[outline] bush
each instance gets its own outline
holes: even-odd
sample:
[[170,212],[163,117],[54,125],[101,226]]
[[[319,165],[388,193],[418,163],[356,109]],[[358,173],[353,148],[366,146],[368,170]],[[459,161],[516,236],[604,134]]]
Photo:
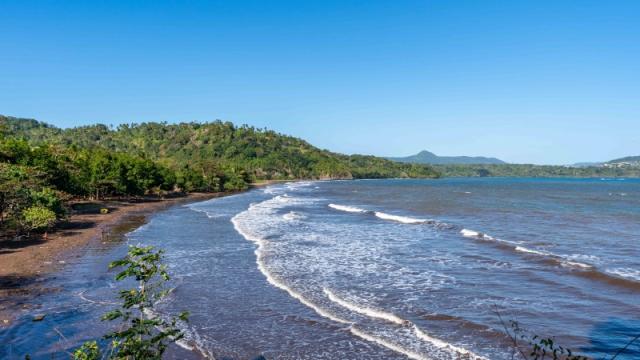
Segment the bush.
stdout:
[[101,359],[101,353],[98,345],[96,341],[87,341],[79,348],[73,353],[73,359],[78,360],[96,360]]
[[[153,247],[145,247],[131,246],[127,255],[122,259],[112,262],[108,267],[122,269],[116,276],[116,280],[135,279],[138,286],[120,291],[119,296],[122,301],[121,307],[105,314],[101,319],[111,321],[120,319],[121,323],[118,329],[106,335],[111,341],[109,348],[104,351],[108,354],[107,359],[161,359],[169,343],[175,342],[182,339],[184,335],[177,326],[178,322],[187,321],[188,313],[184,312],[176,316],[171,316],[166,320],[162,317],[155,315],[154,307],[157,302],[168,294],[168,290],[164,288],[164,283],[170,279],[162,262],[163,251],[154,251]],[[73,359],[78,360],[97,360],[101,358],[100,348],[94,340],[85,343],[73,353]]]
[[36,191],[32,190],[29,195],[31,202],[34,206],[39,206],[44,207],[50,210],[55,214],[57,218],[63,217],[66,213],[66,210],[60,197],[56,191],[44,186],[41,191]]
[[45,230],[50,227],[56,222],[57,218],[55,213],[47,208],[42,206],[36,205],[28,208],[22,212],[23,219],[22,220],[22,224],[25,229],[29,231],[34,231]]

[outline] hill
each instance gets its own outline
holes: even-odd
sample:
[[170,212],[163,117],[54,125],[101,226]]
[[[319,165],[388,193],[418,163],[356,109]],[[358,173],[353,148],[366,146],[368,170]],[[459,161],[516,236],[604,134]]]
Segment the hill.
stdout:
[[497,158],[483,157],[479,156],[475,157],[465,156],[439,156],[431,152],[424,150],[417,154],[405,157],[387,157],[387,159],[394,161],[406,163],[431,164],[505,164],[507,163]]
[[640,166],[640,156],[629,156],[612,160],[611,160],[605,163],[605,167],[607,164],[611,165],[616,164],[623,165],[636,166]]
[[[0,122],[4,123],[8,136],[25,139],[31,146],[46,144],[79,149],[102,149],[110,152],[131,154],[149,159],[175,171],[186,172],[209,179],[238,178],[245,182],[260,180],[381,178],[392,177],[438,177],[437,173],[430,166],[396,163],[379,157],[360,155],[345,155],[319,149],[300,139],[265,129],[258,129],[245,125],[237,126],[229,122],[216,121],[205,123],[182,123],[178,124],[154,123],[126,124],[113,128],[101,124],[65,129],[61,129],[39,121],[2,116]],[[217,184],[214,190],[220,190],[225,184]]]

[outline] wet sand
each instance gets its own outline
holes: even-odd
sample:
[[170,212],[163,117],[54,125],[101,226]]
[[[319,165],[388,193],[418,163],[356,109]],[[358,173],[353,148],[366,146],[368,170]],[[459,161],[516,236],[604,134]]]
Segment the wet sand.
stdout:
[[[21,299],[34,297],[55,290],[44,286],[45,276],[61,269],[70,259],[81,256],[86,245],[93,241],[105,241],[112,236],[120,236],[128,231],[145,223],[148,216],[155,212],[174,205],[205,200],[226,195],[229,193],[192,193],[185,196],[164,199],[154,198],[137,199],[133,201],[116,200],[76,202],[71,204],[72,210],[68,220],[46,236],[26,240],[0,240],[0,328],[11,325],[15,311],[15,306],[19,304]],[[100,214],[100,208],[110,209],[107,214]]]

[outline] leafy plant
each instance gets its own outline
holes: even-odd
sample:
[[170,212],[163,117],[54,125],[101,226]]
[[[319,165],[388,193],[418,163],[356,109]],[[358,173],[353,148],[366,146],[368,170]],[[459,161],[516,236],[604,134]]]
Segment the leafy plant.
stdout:
[[[155,251],[153,247],[130,246],[127,256],[111,263],[109,268],[119,268],[123,269],[114,277],[119,281],[130,278],[137,282],[138,287],[119,291],[119,297],[122,301],[121,307],[105,314],[101,319],[109,321],[119,320],[123,323],[119,329],[106,335],[105,339],[111,339],[107,359],[160,359],[165,351],[169,343],[180,340],[184,335],[176,325],[181,321],[187,321],[188,313],[183,312],[166,320],[155,313],[154,307],[157,302],[168,294],[168,290],[163,285],[170,279],[165,266],[161,263],[163,250]],[[100,351],[96,342],[87,342],[73,354],[75,360],[93,360],[100,359]]]
[[36,205],[28,208],[23,211],[23,220],[22,218],[23,227],[30,231],[44,230],[50,227],[54,224],[57,219],[56,214],[51,210],[43,206]]
[[73,358],[76,360],[95,360],[101,358],[101,353],[98,345],[96,341],[87,341],[79,348],[73,353]]
[[[580,355],[574,355],[571,349],[565,348],[557,343],[553,338],[543,338],[536,335],[529,335],[525,330],[521,328],[518,322],[511,320],[510,321],[512,333],[508,333],[514,344],[517,350],[525,360],[542,360],[546,359],[561,360],[589,360],[588,357]],[[520,341],[524,344],[524,349],[521,349]]]

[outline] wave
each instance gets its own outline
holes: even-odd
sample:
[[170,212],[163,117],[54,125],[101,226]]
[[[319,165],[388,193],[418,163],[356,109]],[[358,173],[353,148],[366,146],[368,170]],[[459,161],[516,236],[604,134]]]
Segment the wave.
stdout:
[[516,246],[515,249],[517,251],[527,253],[540,255],[544,256],[548,256],[552,255],[550,253],[541,251],[535,250],[520,246]]
[[[322,307],[288,285],[269,270],[265,263],[265,255],[269,242],[266,238],[252,233],[249,220],[257,216],[276,215],[276,210],[291,202],[296,202],[295,198],[284,196],[277,196],[269,200],[250,205],[248,209],[234,216],[231,220],[235,230],[247,240],[256,244],[255,254],[257,267],[270,284],[286,292],[292,297],[311,309],[321,316],[338,323],[347,325],[350,332],[354,335],[368,341],[374,342],[391,350],[405,355],[413,359],[430,359],[426,356],[408,349],[396,343],[380,337],[369,334],[358,328],[354,322],[337,315],[328,309]],[[434,346],[450,352],[455,350],[459,354],[469,354],[465,349],[461,349],[429,336],[416,327],[413,323],[394,314],[371,308],[359,306],[342,299],[328,289],[322,289],[330,301],[356,313],[372,318],[383,320],[401,326],[406,329],[410,329],[417,339]],[[349,212],[361,212],[359,208],[347,207]],[[342,206],[337,205],[338,209]]]
[[629,268],[619,268],[607,269],[603,271],[599,270],[595,265],[579,261],[577,259],[583,260],[584,259],[597,262],[602,261],[597,256],[591,255],[578,254],[564,255],[542,250],[527,248],[518,243],[493,237],[483,233],[467,229],[463,229],[459,232],[465,237],[478,239],[492,241],[509,250],[537,257],[544,261],[564,267],[581,270],[573,273],[574,274],[594,280],[602,281],[610,284],[626,288],[636,289],[640,289],[640,270]]
[[374,212],[375,216],[381,219],[386,220],[394,221],[407,224],[418,224],[427,222],[428,220],[424,219],[420,219],[402,216],[388,214],[381,212]]
[[477,238],[488,240],[495,240],[494,238],[490,236],[483,233],[472,230],[466,229],[463,228],[460,232],[464,237],[468,237]]
[[278,202],[285,202],[289,201],[287,197],[277,196],[273,198],[257,204],[252,204],[249,209],[234,216],[231,221],[236,231],[247,240],[251,241],[257,245],[255,252],[256,256],[256,263],[258,268],[270,284],[280,289],[285,291],[291,296],[310,308],[320,315],[336,322],[346,324],[352,323],[336,316],[318,306],[280,280],[274,275],[269,272],[264,262],[264,250],[269,241],[253,234],[243,227],[240,219],[251,211],[261,206],[267,206],[271,203]]
[[336,210],[354,213],[365,213],[370,212],[367,210],[350,206],[333,204],[329,204],[328,206]]
[[575,261],[576,258],[581,257],[588,257],[578,254],[566,255],[562,255],[542,250],[528,248],[515,242],[496,238],[481,232],[467,229],[462,229],[460,232],[464,237],[492,241],[506,245],[507,248],[516,252],[524,253],[541,257],[553,261],[561,266],[585,269],[595,269],[593,265],[581,262]]
[[437,223],[434,221],[425,219],[421,219],[404,216],[394,215],[376,211],[372,211],[352,206],[344,205],[340,205],[331,203],[328,206],[333,209],[346,212],[355,213],[361,213],[372,214],[380,219],[398,222],[406,224],[418,224],[430,222],[431,223]]
[[335,303],[352,311],[372,318],[376,318],[391,322],[400,325],[406,325],[410,322],[399,317],[394,314],[366,307],[356,305],[348,302],[340,298],[327,288],[324,288],[323,291],[331,301],[335,302]]
[[411,359],[418,360],[429,360],[431,359],[415,352],[406,349],[396,344],[378,337],[368,334],[359,329],[352,325],[349,330],[353,334],[363,339],[377,344],[387,348],[391,350],[404,355]]
[[[451,344],[431,336],[424,332],[416,325],[410,321],[402,318],[392,313],[363,306],[352,303],[339,297],[329,289],[325,288],[322,290],[330,300],[347,309],[365,316],[383,320],[402,326],[411,328],[416,337],[423,341],[435,346],[440,349],[466,356],[476,359],[486,359],[468,350]],[[402,353],[410,357],[415,356],[415,358],[423,358],[422,356],[404,349],[399,346],[373,336],[359,332],[359,336],[363,334],[371,338],[371,341],[377,342],[384,346],[392,348],[386,345],[392,345],[394,350]]]
[[640,281],[640,270],[635,269],[631,268],[613,268],[611,269],[606,269],[606,272],[610,274],[615,275],[620,277],[637,281]]

